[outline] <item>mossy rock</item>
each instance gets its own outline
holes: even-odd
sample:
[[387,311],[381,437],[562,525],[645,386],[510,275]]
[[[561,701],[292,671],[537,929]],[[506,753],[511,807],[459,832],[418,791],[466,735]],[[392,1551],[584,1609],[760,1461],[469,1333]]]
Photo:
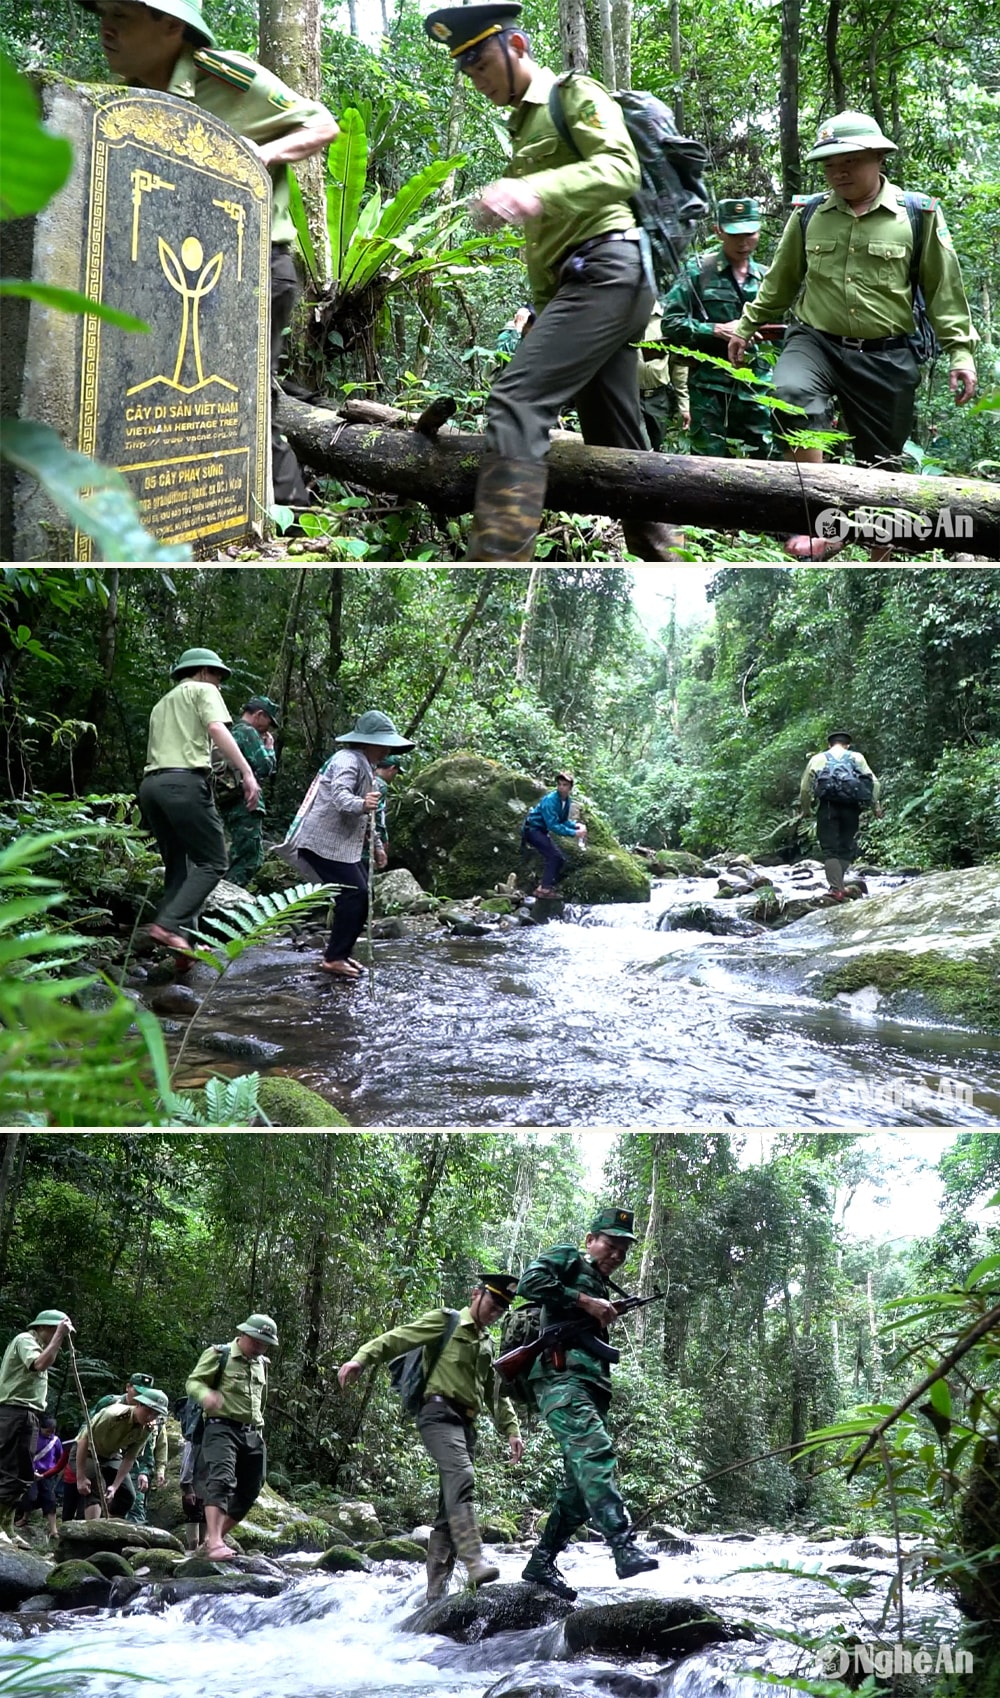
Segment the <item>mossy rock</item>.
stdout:
[[147,1568],[152,1575],[172,1574],[178,1565],[186,1559],[182,1552],[159,1547],[150,1548],[138,1547],[127,1547],[122,1554],[130,1563],[134,1573]]
[[698,877],[702,875],[704,863],[699,857],[684,851],[673,851],[664,849],[655,851],[647,863],[655,877]]
[[317,1514],[301,1521],[297,1520],[286,1523],[280,1534],[281,1542],[295,1549],[321,1551],[327,1547],[330,1536],[330,1527],[326,1520]]
[[338,1503],[324,1519],[336,1530],[347,1534],[352,1542],[369,1543],[385,1537],[385,1530],[372,1504],[361,1500],[349,1500]]
[[120,1577],[132,1577],[134,1572],[133,1568],[129,1561],[120,1553],[108,1551],[98,1551],[93,1553],[89,1559],[90,1564],[109,1580]]
[[181,1560],[172,1571],[172,1577],[178,1579],[188,1579],[205,1578],[225,1574],[226,1570],[223,1564],[196,1553]]
[[59,1608],[74,1608],[91,1605],[101,1608],[106,1607],[110,1598],[112,1582],[92,1562],[73,1559],[58,1564],[49,1572],[44,1589],[52,1594]]
[[398,1560],[424,1563],[426,1555],[424,1550],[416,1541],[403,1537],[396,1537],[376,1541],[366,1546],[364,1554],[372,1561]]
[[883,995],[879,1012],[916,1017],[928,1013],[934,1018],[975,1030],[994,1033],[1000,1032],[1000,950],[988,950],[959,960],[934,950],[913,954],[889,950],[858,955],[822,976],[818,994],[824,999],[873,987]]
[[[399,793],[392,835],[393,859],[408,867],[424,888],[451,899],[493,895],[496,884],[525,871],[520,845],[521,826],[529,810],[548,788],[523,773],[467,751],[441,758],[421,771],[417,787]],[[581,809],[588,827],[588,848],[581,852],[570,838],[559,840],[571,864],[559,888],[567,900],[588,904],[649,901],[649,874],[618,842],[605,819],[585,800]],[[531,864],[541,866],[537,855]]]
[[627,1655],[631,1658],[651,1658],[675,1660],[699,1651],[711,1644],[732,1640],[743,1635],[705,1605],[692,1600],[647,1598],[575,1610],[565,1625],[566,1646],[574,1655],[587,1650],[603,1655]]
[[353,1547],[335,1545],[322,1552],[316,1562],[316,1568],[330,1573],[345,1572],[368,1572],[370,1565],[364,1554]]
[[258,1089],[258,1103],[271,1124],[280,1127],[337,1127],[350,1125],[346,1118],[319,1094],[296,1080],[282,1075],[271,1075],[261,1080]]

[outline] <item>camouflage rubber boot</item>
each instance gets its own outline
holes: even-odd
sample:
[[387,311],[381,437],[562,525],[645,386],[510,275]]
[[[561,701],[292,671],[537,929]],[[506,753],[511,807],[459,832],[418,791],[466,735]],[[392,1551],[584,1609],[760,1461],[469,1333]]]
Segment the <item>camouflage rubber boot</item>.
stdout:
[[638,556],[642,562],[673,561],[684,558],[676,551],[684,547],[685,539],[683,531],[676,530],[666,524],[649,521],[645,522],[623,522],[623,534],[628,551]]
[[618,1579],[625,1579],[647,1572],[658,1569],[658,1559],[645,1555],[636,1547],[634,1530],[630,1529],[626,1532],[614,1535],[609,1542],[614,1558]]
[[469,1584],[475,1586],[487,1584],[499,1579],[499,1569],[484,1557],[480,1533],[471,1504],[461,1504],[448,1520],[453,1542],[459,1557],[466,1567]]
[[508,459],[494,454],[483,454],[476,489],[473,523],[466,560],[526,561],[532,559],[538,530],[541,523],[548,472],[545,461]]
[[427,1580],[426,1603],[436,1602],[446,1594],[455,1563],[455,1554],[449,1532],[446,1528],[433,1528],[428,1541],[426,1564]]

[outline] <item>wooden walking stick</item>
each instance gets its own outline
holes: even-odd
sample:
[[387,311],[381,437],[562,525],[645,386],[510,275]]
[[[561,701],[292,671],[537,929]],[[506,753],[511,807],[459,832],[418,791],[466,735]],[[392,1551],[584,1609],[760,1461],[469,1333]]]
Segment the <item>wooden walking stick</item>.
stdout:
[[95,1448],[90,1414],[80,1378],[72,1335],[68,1332],[66,1339],[69,1349],[69,1355],[72,1374],[83,1411],[88,1438],[89,1451],[94,1461],[98,1495],[104,1517],[110,1518],[107,1496],[99,1459]]
[[375,863],[375,818],[374,813],[371,817],[369,833],[368,880],[368,899],[366,929],[366,938],[368,953],[369,996],[371,1001],[376,1001],[373,942],[373,902]]

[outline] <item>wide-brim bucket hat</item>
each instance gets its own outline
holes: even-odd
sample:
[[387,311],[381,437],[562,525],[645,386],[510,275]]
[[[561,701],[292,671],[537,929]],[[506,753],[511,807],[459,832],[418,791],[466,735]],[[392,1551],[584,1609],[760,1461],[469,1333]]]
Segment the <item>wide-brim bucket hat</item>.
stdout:
[[354,728],[334,739],[338,743],[361,743],[394,750],[411,750],[416,746],[413,742],[399,735],[391,719],[379,710],[369,710],[358,716]]
[[204,667],[209,667],[221,671],[228,679],[232,670],[224,663],[216,652],[206,648],[190,648],[181,655],[178,661],[171,669],[170,676],[176,678],[179,673],[198,670]]
[[[191,32],[197,35],[203,45],[213,48],[216,44],[216,37],[203,19],[201,0],[157,0],[156,10],[170,16],[181,20]],[[97,13],[97,0],[77,0],[79,4],[92,13]]]
[[872,118],[860,112],[844,111],[819,125],[815,147],[805,155],[806,162],[821,160],[838,155],[871,150],[890,152],[898,151],[897,145],[883,134],[878,123]]

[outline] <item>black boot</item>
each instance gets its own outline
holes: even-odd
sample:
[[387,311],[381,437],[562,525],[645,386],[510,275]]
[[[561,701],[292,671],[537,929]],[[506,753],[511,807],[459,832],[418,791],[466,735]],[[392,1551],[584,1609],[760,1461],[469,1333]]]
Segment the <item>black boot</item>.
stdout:
[[639,1551],[636,1545],[634,1531],[630,1530],[613,1536],[609,1541],[614,1558],[618,1579],[627,1579],[643,1573],[658,1569],[658,1559],[646,1555]]
[[483,454],[476,489],[473,523],[466,560],[528,561],[533,557],[535,541],[543,514],[547,472],[546,461],[509,459],[495,454]]
[[540,1543],[535,1549],[522,1573],[522,1579],[544,1587],[568,1602],[574,1602],[578,1593],[568,1585],[557,1567],[555,1554]]

